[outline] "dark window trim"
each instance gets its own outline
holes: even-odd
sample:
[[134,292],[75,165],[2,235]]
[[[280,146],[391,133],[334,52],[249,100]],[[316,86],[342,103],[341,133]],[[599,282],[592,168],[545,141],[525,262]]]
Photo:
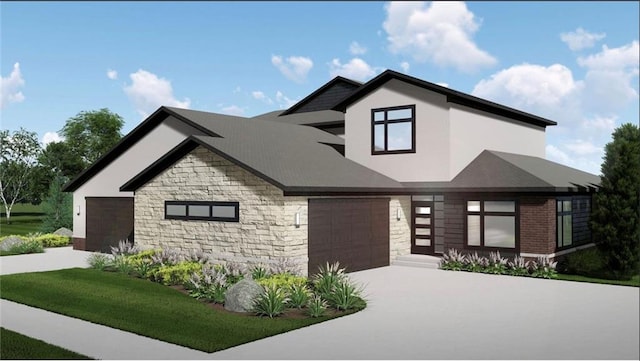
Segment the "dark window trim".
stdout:
[[[390,154],[397,154],[416,153],[416,121],[415,104],[408,105],[389,107],[371,109],[371,155]],[[388,124],[408,123],[411,122],[411,149],[393,150],[388,150]],[[375,125],[384,125],[384,146],[385,150],[376,150],[375,145]],[[387,112],[397,110],[402,110],[405,109],[411,109],[412,115],[410,118],[387,120]],[[384,112],[384,119],[376,121],[374,116],[376,112]]]
[[[229,222],[239,222],[239,202],[213,201],[165,201],[164,212],[164,219],[188,220],[214,221]],[[234,213],[234,217],[212,217],[212,206],[233,206],[235,211]],[[209,217],[197,216],[189,216],[189,205],[205,205],[209,206]],[[186,208],[186,216],[167,215],[167,205],[184,205]]]
[[[519,254],[520,250],[520,217],[519,200],[510,198],[508,199],[492,198],[483,198],[473,197],[475,198],[463,199],[464,209],[463,225],[464,229],[464,248],[469,250],[480,251],[514,251]],[[484,245],[484,216],[513,216],[515,224],[514,230],[515,234],[515,244],[513,248],[501,247],[492,247]],[[476,215],[480,216],[480,246],[468,245],[468,215]],[[484,205],[485,201],[493,202],[491,201],[514,202],[514,212],[502,212],[484,211]],[[468,211],[468,201],[480,201],[480,211]]]
[[[557,251],[567,249],[574,247],[573,233],[573,222],[574,202],[573,197],[556,197],[555,208],[556,214],[555,218],[556,224],[556,236],[555,247]],[[564,245],[560,246],[559,244],[558,231],[559,227],[563,227],[563,225],[558,223],[558,217],[562,215],[563,219],[565,215],[571,216],[572,229],[570,239],[571,237],[571,243],[565,246]],[[571,211],[564,211],[564,203],[562,206],[562,211],[558,212],[558,202],[563,202],[566,201],[571,201]],[[564,229],[562,233],[564,236]]]

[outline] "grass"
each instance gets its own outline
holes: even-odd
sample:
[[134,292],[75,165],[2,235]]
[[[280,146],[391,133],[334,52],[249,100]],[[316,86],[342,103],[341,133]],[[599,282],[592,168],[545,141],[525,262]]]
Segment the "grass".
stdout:
[[191,297],[167,286],[118,273],[76,268],[56,271],[7,275],[0,277],[0,297],[6,299],[149,337],[207,352],[213,352],[324,321],[331,317],[296,319],[274,319],[232,314],[216,310]]
[[0,237],[13,234],[18,235],[25,235],[32,232],[39,232],[44,216],[41,205],[24,204],[20,203],[15,205],[12,209],[11,216],[11,224],[7,224],[6,216],[3,205],[0,208],[2,209],[0,224]]
[[558,274],[557,279],[560,280],[572,281],[593,283],[606,284],[616,285],[629,286],[640,287],[640,275],[633,276],[631,280],[616,280],[604,279],[589,277],[578,275]]
[[91,359],[88,357],[47,343],[0,327],[0,359]]

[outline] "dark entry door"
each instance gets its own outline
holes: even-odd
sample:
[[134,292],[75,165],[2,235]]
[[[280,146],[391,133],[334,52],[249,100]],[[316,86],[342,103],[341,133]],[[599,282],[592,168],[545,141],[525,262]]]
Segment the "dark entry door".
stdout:
[[419,201],[412,201],[412,236],[411,253],[416,254],[421,254],[434,255],[434,228],[433,215],[434,211],[433,202]]

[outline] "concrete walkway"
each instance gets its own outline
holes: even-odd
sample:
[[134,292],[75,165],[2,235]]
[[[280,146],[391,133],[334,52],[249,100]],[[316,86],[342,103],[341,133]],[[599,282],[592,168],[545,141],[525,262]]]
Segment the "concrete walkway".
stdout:
[[8,256],[0,257],[0,275],[18,273],[47,271],[68,268],[83,267],[88,267],[87,258],[92,252],[79,251],[75,250],[70,246],[66,247],[52,248],[46,248],[44,253],[40,253],[21,255]]
[[[95,358],[106,359],[419,359],[639,359],[640,350],[640,293],[638,288],[503,276],[497,276],[395,266],[351,273],[352,278],[366,285],[369,306],[362,312],[210,354],[197,351],[7,301],[1,301],[0,324],[5,327]],[[1,257],[2,272],[14,273],[5,258],[34,256]],[[33,258],[33,265],[40,269],[45,260]],[[77,267],[75,255],[69,261],[70,267]],[[65,264],[53,262],[62,268]]]

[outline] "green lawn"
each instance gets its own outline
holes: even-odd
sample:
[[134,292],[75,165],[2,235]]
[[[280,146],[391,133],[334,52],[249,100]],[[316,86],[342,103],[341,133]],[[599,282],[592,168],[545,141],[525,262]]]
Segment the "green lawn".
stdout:
[[0,327],[0,359],[87,359],[91,358],[44,342]]
[[11,217],[11,224],[7,224],[5,211],[3,206],[0,206],[1,211],[0,216],[1,217],[0,224],[0,237],[13,234],[20,235],[24,235],[33,232],[38,232],[40,229],[44,215],[41,205],[23,204],[17,204],[12,208]]
[[306,326],[329,319],[329,317],[300,319],[272,319],[253,316],[231,314],[215,310],[195,299],[167,286],[118,273],[76,268],[56,271],[7,275],[0,277],[0,297],[17,302],[161,340],[208,352],[216,351]]
[[562,280],[593,283],[618,285],[640,287],[640,275],[636,275],[630,280],[626,281],[620,280],[616,280],[602,279],[576,275],[562,274],[558,274],[557,279]]

